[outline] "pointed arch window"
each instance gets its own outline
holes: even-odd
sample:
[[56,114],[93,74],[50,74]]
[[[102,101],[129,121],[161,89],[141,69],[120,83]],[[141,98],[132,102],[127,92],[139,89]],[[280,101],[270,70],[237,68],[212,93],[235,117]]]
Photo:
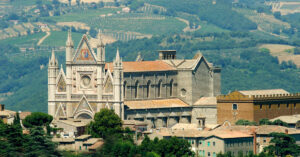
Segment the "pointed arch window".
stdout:
[[159,80],[158,85],[158,89],[157,87],[158,91],[158,97],[161,97],[161,93],[162,85],[162,80]]
[[148,99],[150,96],[150,90],[151,86],[150,88],[151,84],[151,82],[150,79],[147,83],[146,90],[146,95]]
[[173,96],[173,81],[174,83],[173,78],[170,82],[170,96]]
[[134,88],[135,92],[134,91],[135,94],[135,98],[138,98],[138,90],[139,82],[137,80],[135,84],[135,90]]
[[128,82],[124,81],[123,88],[123,97],[126,98],[126,93],[127,83]]

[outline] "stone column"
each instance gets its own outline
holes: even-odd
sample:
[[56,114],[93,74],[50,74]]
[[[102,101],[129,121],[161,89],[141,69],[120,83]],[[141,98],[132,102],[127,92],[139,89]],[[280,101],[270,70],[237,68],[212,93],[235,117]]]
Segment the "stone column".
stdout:
[[168,120],[168,126],[166,127],[172,127],[174,125],[178,123],[176,119],[176,117],[169,117]]
[[162,117],[158,117],[155,122],[156,126],[156,128],[160,128],[163,127],[163,121]]

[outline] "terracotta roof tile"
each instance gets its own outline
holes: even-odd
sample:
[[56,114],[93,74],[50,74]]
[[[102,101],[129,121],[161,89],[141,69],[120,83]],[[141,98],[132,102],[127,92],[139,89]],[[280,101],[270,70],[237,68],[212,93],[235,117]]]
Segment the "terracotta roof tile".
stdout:
[[95,150],[101,147],[104,143],[103,141],[99,141],[97,142],[91,146],[90,145],[89,150]]
[[[163,61],[158,60],[156,61],[142,61],[136,62],[132,61],[128,62],[123,62],[123,66],[124,72],[139,72],[162,71],[171,71],[176,70],[175,68],[169,65]],[[109,70],[112,71],[113,71],[113,65],[110,61],[110,63],[106,63],[105,68],[106,70],[109,66]]]
[[23,112],[19,113],[19,115],[21,120],[22,120],[26,118],[27,116],[31,115],[31,112]]
[[155,100],[146,100],[128,101],[123,102],[131,109],[138,109],[155,108],[162,108],[179,107],[186,107],[190,106],[181,100],[179,99],[157,99]]
[[217,105],[217,101],[216,97],[201,97],[201,98],[197,100],[194,104],[195,105]]
[[289,92],[288,92],[283,89],[268,89],[266,90],[255,90],[239,91],[239,92],[244,95],[265,95],[280,94],[289,94]]

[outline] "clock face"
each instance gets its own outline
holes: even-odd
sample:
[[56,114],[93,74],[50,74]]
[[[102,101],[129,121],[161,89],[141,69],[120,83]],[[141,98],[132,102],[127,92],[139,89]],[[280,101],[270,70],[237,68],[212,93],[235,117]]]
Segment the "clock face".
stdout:
[[86,88],[90,87],[91,81],[90,77],[86,75],[84,75],[83,77],[82,75],[81,82],[82,86]]

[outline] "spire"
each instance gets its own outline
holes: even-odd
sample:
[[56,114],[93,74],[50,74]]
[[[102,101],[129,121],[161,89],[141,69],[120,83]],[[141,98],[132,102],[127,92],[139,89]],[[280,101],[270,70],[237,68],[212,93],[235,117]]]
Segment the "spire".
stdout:
[[97,36],[98,41],[97,39],[98,43],[97,41],[97,46],[101,47],[105,46],[104,45],[101,34],[101,30],[99,28]]
[[116,57],[116,61],[119,62],[120,60],[119,49],[117,47]]
[[49,60],[49,64],[50,66],[54,66],[58,64],[56,64],[57,62],[55,57],[55,53],[53,49],[52,48],[52,53],[50,59]]
[[72,46],[73,48],[74,45],[72,40],[71,31],[71,27],[68,32],[68,38],[67,36],[66,46]]
[[114,67],[118,67],[122,66],[122,59],[120,57],[119,53],[119,49],[117,48],[116,56],[114,62]]

